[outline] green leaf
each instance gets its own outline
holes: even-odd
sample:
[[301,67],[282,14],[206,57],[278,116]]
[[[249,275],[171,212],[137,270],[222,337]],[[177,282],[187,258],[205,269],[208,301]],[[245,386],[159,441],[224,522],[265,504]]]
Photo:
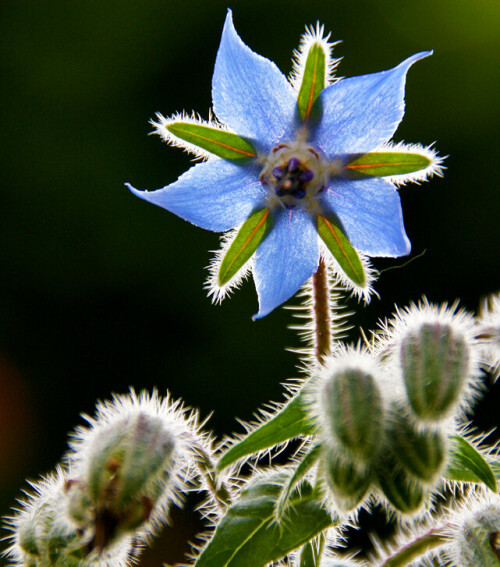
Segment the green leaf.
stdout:
[[289,504],[290,497],[293,491],[302,480],[304,480],[305,476],[319,458],[321,447],[320,443],[313,447],[302,459],[291,476],[284,485],[276,503],[276,517],[280,520]]
[[310,435],[314,433],[315,428],[304,408],[302,392],[300,393],[291,400],[271,419],[252,431],[240,441],[230,447],[222,456],[219,460],[216,468],[220,471],[235,462],[244,457],[275,446],[288,440],[303,435]]
[[428,156],[416,153],[392,152],[371,152],[362,155],[351,161],[345,167],[345,172],[348,177],[356,179],[368,177],[379,177],[401,175],[410,173],[424,169],[432,163]]
[[324,48],[321,44],[313,43],[309,50],[306,61],[301,85],[298,96],[298,106],[301,119],[305,120],[309,118],[314,105],[320,93],[325,88],[326,58]]
[[444,475],[449,480],[483,483],[492,491],[497,492],[497,485],[495,476],[490,466],[483,457],[467,440],[460,436],[449,436],[451,444],[450,451],[450,461]]
[[265,208],[255,212],[244,222],[234,240],[227,251],[220,266],[218,276],[218,285],[222,286],[228,282],[237,272],[251,257],[260,243],[272,227],[273,219],[269,209]]
[[175,136],[185,141],[222,158],[230,160],[238,160],[251,158],[257,155],[252,145],[246,140],[235,134],[207,126],[185,122],[173,122],[166,125],[166,129]]
[[300,552],[299,561],[299,567],[319,567],[323,553],[324,546],[325,542],[325,537],[322,533],[313,540],[304,545]]
[[318,215],[317,222],[317,229],[320,236],[327,247],[337,261],[347,277],[353,281],[357,286],[364,287],[366,284],[366,277],[364,269],[360,259],[356,251],[352,246],[341,228],[340,223],[333,215],[329,215],[328,218]]
[[286,478],[286,474],[278,471],[255,477],[242,492],[238,501],[229,507],[216,529],[212,538],[195,563],[195,567],[262,567],[285,556],[292,551],[305,544],[333,524],[329,514],[323,507],[309,483],[303,485],[300,494],[295,494],[291,503],[294,508],[282,523],[274,522],[274,510],[276,499]]

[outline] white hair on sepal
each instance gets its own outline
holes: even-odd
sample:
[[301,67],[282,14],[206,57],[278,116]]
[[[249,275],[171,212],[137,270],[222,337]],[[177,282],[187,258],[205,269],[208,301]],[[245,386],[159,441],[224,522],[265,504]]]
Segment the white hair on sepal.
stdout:
[[372,267],[368,257],[360,252],[356,251],[363,267],[366,279],[366,284],[362,287],[353,282],[345,273],[335,258],[321,239],[319,239],[320,245],[320,253],[328,268],[333,274],[334,285],[344,289],[353,294],[358,300],[362,300],[367,305],[370,301],[373,294],[378,298],[378,293],[374,289],[372,285],[379,273]]
[[208,295],[214,304],[219,304],[234,291],[239,288],[252,271],[254,263],[253,256],[244,264],[228,282],[221,286],[218,284],[218,275],[221,264],[228,250],[235,239],[243,223],[221,235],[221,247],[217,250],[211,251],[215,254],[208,266],[209,274],[204,285]]
[[290,82],[297,93],[299,92],[302,82],[303,76],[308,54],[310,49],[315,43],[322,47],[325,54],[325,83],[322,88],[325,88],[335,80],[334,76],[336,68],[342,58],[334,59],[331,57],[332,48],[341,41],[329,42],[331,32],[325,36],[324,31],[324,25],[317,22],[315,28],[312,26],[306,26],[306,30],[301,39],[299,48],[294,50],[292,63],[293,65],[289,78]]
[[419,184],[430,179],[434,175],[442,177],[446,168],[443,164],[445,159],[449,156],[439,156],[433,147],[434,143],[428,146],[424,146],[418,143],[407,144],[403,142],[393,143],[395,142],[385,142],[370,153],[382,152],[411,153],[419,154],[429,159],[431,163],[426,167],[417,171],[405,174],[388,176],[384,176],[385,179],[393,183],[397,186],[402,186],[410,182]]
[[156,120],[152,119],[149,123],[155,128],[150,134],[157,134],[166,142],[172,146],[180,148],[195,156],[195,161],[201,160],[206,161],[214,159],[220,159],[219,157],[199,147],[176,136],[169,131],[167,127],[171,124],[178,122],[182,122],[216,129],[220,131],[229,132],[229,130],[223,123],[219,122],[210,110],[208,120],[204,120],[198,113],[194,112],[190,115],[185,112],[177,113],[167,118],[160,113],[156,113]]

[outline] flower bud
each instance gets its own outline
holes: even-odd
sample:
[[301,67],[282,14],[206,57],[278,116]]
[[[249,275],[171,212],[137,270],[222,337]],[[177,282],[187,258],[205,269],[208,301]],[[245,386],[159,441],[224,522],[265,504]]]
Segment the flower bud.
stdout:
[[122,540],[119,546],[114,546],[101,555],[92,550],[92,534],[89,530],[77,529],[66,515],[65,498],[68,484],[63,469],[58,469],[56,473],[48,476],[37,483],[33,483],[34,493],[29,495],[27,500],[22,502],[17,514],[9,519],[12,534],[10,538],[12,543],[6,554],[17,564],[27,567],[90,567],[102,565],[121,567],[128,563],[132,551],[130,538]]
[[359,360],[344,360],[340,357],[332,360],[319,389],[319,402],[325,422],[323,428],[325,436],[330,445],[334,447],[349,461],[355,462],[360,465],[367,466],[376,455],[383,439],[384,421],[384,405],[373,370],[375,363],[369,359],[368,355],[358,356]]
[[378,462],[376,469],[376,474],[379,486],[387,500],[393,508],[403,514],[411,514],[417,511],[424,503],[424,492],[422,484],[417,480],[411,477],[397,462],[393,455],[387,454]]
[[386,437],[392,453],[407,473],[426,483],[432,483],[436,478],[446,462],[446,446],[445,439],[439,429],[428,427],[418,427],[406,416],[401,413],[393,416],[391,427]]
[[500,507],[497,503],[496,505],[489,505],[478,509],[464,518],[461,525],[457,531],[452,545],[459,562],[460,567],[500,567]]
[[[171,432],[166,429],[164,423],[160,417],[138,410],[122,418],[117,420],[100,429],[94,439],[86,463],[86,474],[75,480],[70,481],[68,489],[68,512],[76,524],[83,525],[93,521],[95,525],[95,547],[100,549],[106,546],[118,536],[123,533],[136,530],[147,521],[155,503],[168,488],[175,469],[175,440]],[[92,516],[88,511],[93,510]]]
[[370,486],[372,478],[371,470],[364,467],[359,467],[354,463],[345,461],[335,454],[335,450],[331,448],[326,448],[322,456],[322,472],[329,493],[334,501],[337,508],[346,511],[352,510],[360,504],[367,492]]
[[468,378],[469,362],[469,349],[464,337],[454,332],[450,325],[437,322],[423,323],[420,328],[410,332],[402,338],[400,351],[403,374],[410,406],[417,417],[425,421],[439,421],[446,417],[456,406],[460,401],[460,396]]
[[201,449],[210,452],[210,438],[201,434],[196,413],[189,412],[178,402],[172,402],[169,397],[160,398],[155,391],[151,396],[145,392],[137,395],[132,390],[129,395],[117,396],[111,401],[98,404],[95,417],[86,417],[90,427],[80,427],[73,437],[70,452],[67,457],[71,474],[66,486],[67,514],[80,529],[93,532],[90,548],[102,551],[126,536],[145,540],[148,535],[167,521],[169,508],[172,502],[180,503],[181,493],[189,476],[196,457],[196,451]]

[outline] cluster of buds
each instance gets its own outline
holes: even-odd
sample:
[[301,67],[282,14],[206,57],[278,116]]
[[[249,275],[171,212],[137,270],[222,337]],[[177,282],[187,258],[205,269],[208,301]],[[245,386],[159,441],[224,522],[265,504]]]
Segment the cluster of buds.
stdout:
[[89,427],[80,427],[75,433],[63,466],[59,466],[56,473],[33,485],[34,491],[10,520],[12,535],[8,554],[15,564],[32,567],[60,566],[65,567],[117,566],[128,565],[136,553],[137,545],[168,520],[168,509],[172,503],[180,504],[179,495],[189,475],[194,456],[192,448],[200,440],[196,415],[187,413],[179,403],[171,403],[168,397],[162,400],[155,393],[151,396],[144,393],[138,396],[132,391],[128,396],[116,396],[112,402],[98,404],[96,418],[86,417]]
[[407,515],[415,514],[429,503],[429,494],[442,483],[441,474],[447,463],[449,450],[447,438],[459,428],[459,419],[475,395],[479,366],[472,318],[462,312],[456,313],[454,309],[438,308],[426,304],[400,313],[370,349],[342,349],[327,361],[317,381],[312,383],[310,392],[310,412],[316,422],[322,445],[320,469],[327,496],[337,510],[353,511],[371,496],[384,502],[391,510]]

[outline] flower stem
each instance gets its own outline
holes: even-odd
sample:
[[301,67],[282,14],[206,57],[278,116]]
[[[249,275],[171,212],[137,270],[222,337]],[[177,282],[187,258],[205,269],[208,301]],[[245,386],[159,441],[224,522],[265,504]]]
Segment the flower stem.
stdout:
[[195,446],[195,448],[197,455],[196,463],[201,474],[204,478],[208,489],[218,507],[222,510],[226,509],[231,503],[231,495],[227,486],[222,482],[218,482],[213,461],[211,456],[198,442]]
[[325,357],[331,353],[332,334],[331,325],[330,302],[330,294],[327,267],[322,257],[320,259],[319,266],[312,279],[312,288],[314,336],[315,357],[318,363],[322,363]]
[[449,542],[449,540],[445,535],[446,525],[430,528],[426,533],[421,534],[392,552],[389,556],[380,563],[378,567],[404,567],[414,560],[422,556],[426,553]]

